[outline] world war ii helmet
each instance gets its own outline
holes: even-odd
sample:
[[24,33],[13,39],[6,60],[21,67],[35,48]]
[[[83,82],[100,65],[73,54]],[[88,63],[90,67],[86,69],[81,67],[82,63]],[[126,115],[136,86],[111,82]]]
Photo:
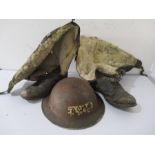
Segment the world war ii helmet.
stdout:
[[51,93],[47,98],[43,99],[42,105],[42,109],[45,116],[53,123],[66,128],[78,129],[83,128],[89,127],[93,125],[99,121],[104,113],[105,108],[103,102],[98,95],[96,95],[94,91],[86,80],[79,79],[79,78],[72,77],[70,78],[66,78],[58,82],[53,89]]

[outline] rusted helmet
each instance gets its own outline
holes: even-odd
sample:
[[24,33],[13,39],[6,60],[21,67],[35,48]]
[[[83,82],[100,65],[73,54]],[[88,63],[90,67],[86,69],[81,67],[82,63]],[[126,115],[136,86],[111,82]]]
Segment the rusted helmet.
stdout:
[[101,99],[94,91],[91,87],[89,83],[85,80],[73,77],[69,78],[66,78],[58,82],[53,89],[51,93],[47,98],[43,99],[42,105],[42,109],[45,116],[53,123],[62,127],[74,129],[86,128],[91,126],[97,123],[101,118],[104,113],[105,107],[103,102]]

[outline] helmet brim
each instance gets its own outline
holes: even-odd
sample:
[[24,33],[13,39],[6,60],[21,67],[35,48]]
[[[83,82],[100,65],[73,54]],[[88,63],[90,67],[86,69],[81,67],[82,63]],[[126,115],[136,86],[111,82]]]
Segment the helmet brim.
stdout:
[[105,106],[103,101],[100,96],[96,94],[97,100],[97,109],[88,115],[78,117],[78,118],[70,120],[68,120],[53,110],[50,109],[49,104],[49,96],[43,99],[42,102],[42,110],[47,119],[56,125],[57,125],[64,128],[73,129],[82,129],[90,127],[94,125],[99,122],[104,114],[105,110]]

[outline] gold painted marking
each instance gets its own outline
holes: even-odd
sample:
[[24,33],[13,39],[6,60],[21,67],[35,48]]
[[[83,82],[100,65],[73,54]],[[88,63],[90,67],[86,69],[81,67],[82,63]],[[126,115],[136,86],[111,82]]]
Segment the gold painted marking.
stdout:
[[85,113],[90,113],[92,111],[93,107],[93,103],[92,102],[88,102],[82,105],[74,106],[69,106],[68,109],[68,115],[72,116],[76,115],[79,116]]

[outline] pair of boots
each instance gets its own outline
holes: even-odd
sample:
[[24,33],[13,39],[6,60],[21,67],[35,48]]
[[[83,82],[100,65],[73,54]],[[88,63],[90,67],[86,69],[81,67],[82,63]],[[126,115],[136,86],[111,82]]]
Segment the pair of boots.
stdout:
[[[131,95],[123,89],[123,87],[119,84],[118,80],[108,77],[105,76],[101,73],[97,72],[96,75],[96,81],[90,83],[94,90],[100,92],[105,98],[109,103],[118,108],[126,108],[136,106],[136,99]],[[34,85],[30,86],[24,90],[22,91],[20,95],[24,98],[28,100],[36,99],[42,97],[46,97],[50,92],[56,83],[60,80],[66,77],[67,77],[67,75],[63,76],[60,76],[59,72],[57,69],[56,71],[52,73],[52,78],[50,77],[45,78],[36,82]]]
[[90,83],[94,90],[100,92],[104,97],[107,101],[109,103],[114,106],[118,108],[126,108],[133,107],[137,105],[136,103],[136,99],[126,91],[124,89],[116,79],[113,79],[109,77],[104,76],[103,74],[98,72],[97,74],[96,72],[96,81]]

